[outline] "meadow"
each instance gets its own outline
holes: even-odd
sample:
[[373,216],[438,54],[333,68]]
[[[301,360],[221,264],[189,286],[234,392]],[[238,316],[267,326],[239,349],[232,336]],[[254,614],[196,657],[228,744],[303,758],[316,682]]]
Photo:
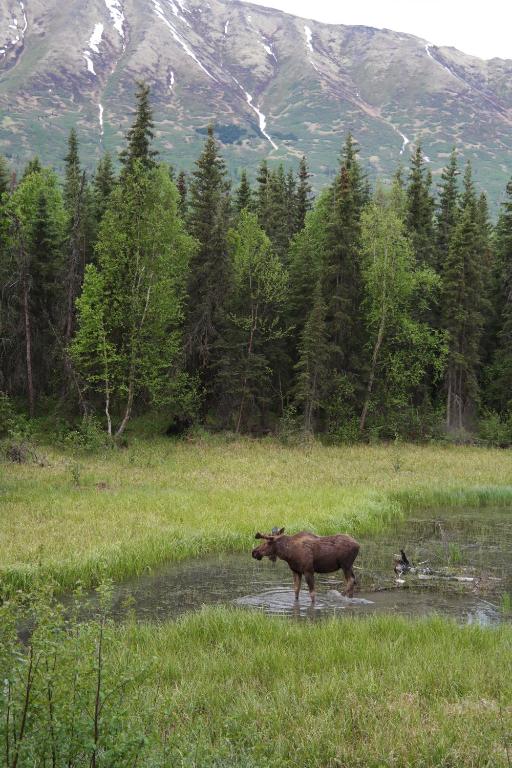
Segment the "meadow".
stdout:
[[[462,627],[437,617],[413,622],[392,616],[357,619],[309,621],[270,617],[256,611],[220,607],[206,609],[163,624],[127,622],[105,627],[102,652],[106,690],[119,707],[102,725],[102,738],[120,741],[120,733],[140,740],[136,764],[150,768],[295,768],[510,768],[512,757],[512,627],[506,624],[491,630],[475,626]],[[393,445],[285,447],[276,441],[198,437],[191,441],[132,440],[126,449],[73,454],[45,444],[37,447],[38,462],[1,465],[0,573],[4,590],[33,587],[38,580],[54,580],[61,590],[80,580],[84,586],[139,573],[160,563],[210,552],[251,550],[255,530],[284,524],[290,531],[308,527],[322,533],[344,530],[355,534],[370,533],[422,506],[510,506],[512,502],[512,464],[509,452],[474,447]],[[78,651],[57,649],[62,668],[54,707],[69,707]],[[94,687],[94,641],[87,646],[92,655],[82,685]],[[29,726],[44,733],[44,714]],[[62,643],[77,643],[73,632]],[[84,734],[92,727],[85,714]]]
[[37,578],[51,579],[64,589],[79,581],[89,587],[109,577],[117,580],[140,573],[163,562],[215,552],[250,551],[256,530],[268,530],[275,525],[284,526],[291,532],[306,528],[321,534],[345,531],[357,536],[377,531],[390,520],[420,506],[480,505],[508,505],[512,503],[512,461],[507,451],[476,447],[393,445],[326,447],[316,443],[304,448],[285,447],[276,441],[200,437],[191,442],[133,439],[127,448],[74,454],[44,444],[37,448],[38,462],[0,464],[2,523],[0,530],[0,575],[4,588],[31,586]]

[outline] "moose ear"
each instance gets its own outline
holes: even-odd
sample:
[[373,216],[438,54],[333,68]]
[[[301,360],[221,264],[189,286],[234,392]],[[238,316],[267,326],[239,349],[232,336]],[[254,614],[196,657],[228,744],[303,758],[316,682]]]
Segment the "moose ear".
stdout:
[[284,527],[279,530],[277,535],[282,535],[284,533],[285,529]]
[[262,539],[263,537],[261,533],[257,532],[255,536],[255,539]]

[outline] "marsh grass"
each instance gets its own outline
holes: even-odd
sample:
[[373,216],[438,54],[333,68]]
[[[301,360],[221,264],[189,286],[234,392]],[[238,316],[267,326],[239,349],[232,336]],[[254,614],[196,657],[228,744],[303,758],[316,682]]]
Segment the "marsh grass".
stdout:
[[463,628],[439,619],[412,622],[392,617],[381,617],[365,621],[347,620],[295,622],[227,609],[210,609],[161,626],[134,626],[125,628],[114,647],[120,667],[138,668],[158,656],[139,691],[136,707],[151,714],[154,742],[164,749],[166,764],[180,766],[248,766],[325,768],[339,766],[374,768],[410,766],[417,768],[457,766],[507,767],[507,734],[512,733],[512,628],[504,627],[491,632],[477,627]]
[[44,445],[37,450],[45,455],[44,464],[2,465],[0,479],[1,526],[0,531],[0,578],[3,590],[30,587],[38,578],[55,580],[65,589],[80,581],[87,587],[98,583],[106,577],[119,579],[138,574],[163,562],[210,553],[249,550],[256,530],[283,524],[290,532],[306,528],[325,534],[344,530],[358,536],[378,531],[393,520],[419,507],[512,505],[512,463],[508,451],[467,447],[423,447],[400,444],[400,469],[396,471],[396,445],[327,447],[314,443],[302,448],[286,447],[274,441],[203,439],[191,443],[166,440],[133,440],[128,448],[71,455]]

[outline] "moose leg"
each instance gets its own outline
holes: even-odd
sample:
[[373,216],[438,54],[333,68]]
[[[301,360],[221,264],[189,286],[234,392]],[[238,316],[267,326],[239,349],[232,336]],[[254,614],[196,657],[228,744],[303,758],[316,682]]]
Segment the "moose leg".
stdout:
[[314,572],[308,572],[304,574],[308,587],[310,595],[311,601],[313,603],[315,602],[316,592],[315,594]]
[[301,589],[302,574],[298,573],[294,571],[293,574],[294,589],[295,595],[295,600],[298,601],[299,599],[300,587]]
[[343,594],[347,597],[352,598],[354,591],[354,586],[356,582],[356,578],[354,572],[352,568],[348,569],[344,569],[344,573],[347,584],[346,588]]

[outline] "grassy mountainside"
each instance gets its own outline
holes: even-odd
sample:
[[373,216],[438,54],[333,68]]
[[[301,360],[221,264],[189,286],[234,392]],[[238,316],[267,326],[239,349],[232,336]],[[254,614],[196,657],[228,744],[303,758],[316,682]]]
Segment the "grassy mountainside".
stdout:
[[152,85],[158,132],[157,143],[163,157],[186,169],[197,155],[208,121],[215,121],[232,174],[245,165],[253,170],[263,156],[294,163],[304,152],[308,155],[318,188],[333,174],[343,135],[350,129],[360,143],[372,177],[390,175],[400,160],[407,164],[410,146],[421,138],[434,174],[439,173],[454,142],[474,164],[478,180],[496,201],[512,171],[509,158],[512,147],[512,61],[484,61],[449,48],[439,48],[413,36],[364,27],[326,25],[238,1],[214,0],[206,4],[196,0],[83,0],[0,0],[0,150],[20,166],[35,151],[47,161],[61,166],[68,129],[76,122],[87,161],[91,167],[104,149],[117,150],[129,122],[135,78],[144,78]]

